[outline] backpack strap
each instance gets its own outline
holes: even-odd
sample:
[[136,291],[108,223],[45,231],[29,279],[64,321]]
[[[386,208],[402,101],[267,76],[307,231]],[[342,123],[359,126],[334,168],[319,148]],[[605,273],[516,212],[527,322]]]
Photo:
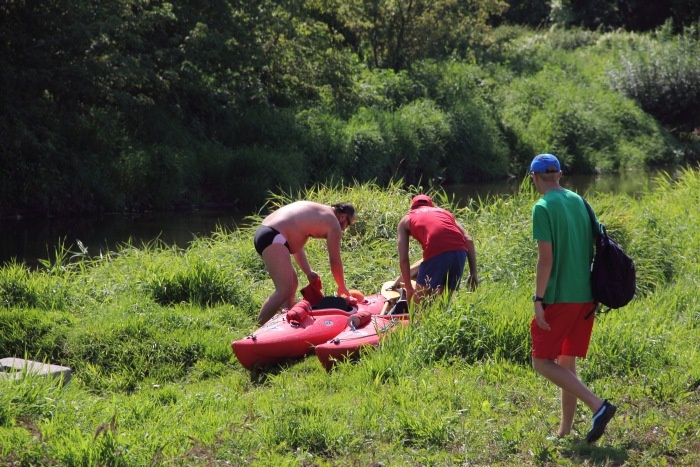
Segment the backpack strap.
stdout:
[[[585,198],[581,197],[583,201],[590,218],[591,225],[593,236],[594,244],[601,233],[601,228],[604,235],[605,233],[605,229],[604,225],[598,222],[599,228],[596,228],[596,217],[594,212],[592,208]],[[593,313],[595,313],[598,307],[598,303],[596,302],[592,310],[586,315],[584,319],[588,319]]]
[[[596,239],[601,232],[601,229],[605,234],[605,226],[599,222],[596,222],[596,217],[594,212],[592,208],[589,203],[584,199],[586,198],[580,197],[583,201],[589,215],[591,222],[591,226],[593,234],[594,240]],[[595,228],[597,223],[601,228]]]
[[584,320],[586,320],[597,311],[599,304],[596,302],[593,307],[589,313],[585,315]]

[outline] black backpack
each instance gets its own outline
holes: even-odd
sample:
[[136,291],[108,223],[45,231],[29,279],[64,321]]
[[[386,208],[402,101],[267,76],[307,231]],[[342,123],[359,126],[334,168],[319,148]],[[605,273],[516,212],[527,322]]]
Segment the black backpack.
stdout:
[[595,213],[585,199],[583,200],[590,217],[595,241],[595,253],[591,268],[591,277],[592,293],[595,301],[611,309],[623,307],[631,301],[635,294],[636,286],[636,272],[634,262],[615,241],[608,236],[604,225],[600,223],[600,229],[596,229]]

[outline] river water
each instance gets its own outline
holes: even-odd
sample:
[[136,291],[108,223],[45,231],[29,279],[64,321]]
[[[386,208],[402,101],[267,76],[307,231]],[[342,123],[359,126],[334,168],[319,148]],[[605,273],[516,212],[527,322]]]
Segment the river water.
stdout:
[[[223,212],[196,211],[181,213],[107,214],[97,216],[43,219],[16,218],[0,219],[0,264],[15,260],[35,268],[41,259],[53,259],[57,248],[63,245],[73,252],[80,252],[84,248],[89,256],[98,256],[108,251],[117,251],[119,246],[128,242],[135,247],[157,240],[166,244],[185,248],[196,237],[208,236],[219,228],[230,230],[246,224],[243,215]],[[657,174],[656,172],[627,172],[620,174],[613,174],[563,177],[562,185],[581,193],[623,193],[634,195],[643,190]],[[445,186],[446,193],[454,198],[458,205],[466,204],[472,198],[513,194],[517,192],[521,179],[492,182]]]

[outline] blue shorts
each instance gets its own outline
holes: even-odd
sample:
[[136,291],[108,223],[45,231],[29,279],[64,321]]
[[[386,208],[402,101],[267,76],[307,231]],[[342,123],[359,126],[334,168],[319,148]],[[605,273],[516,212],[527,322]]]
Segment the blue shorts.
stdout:
[[443,253],[424,261],[420,264],[416,282],[419,285],[433,289],[446,285],[448,290],[453,291],[458,289],[465,265],[467,256],[467,252],[463,250],[457,250]]

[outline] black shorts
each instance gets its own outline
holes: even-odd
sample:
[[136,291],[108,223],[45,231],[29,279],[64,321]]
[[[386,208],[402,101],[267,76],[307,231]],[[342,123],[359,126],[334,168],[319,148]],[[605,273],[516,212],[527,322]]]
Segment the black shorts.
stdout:
[[259,255],[262,255],[263,251],[269,246],[274,243],[278,243],[283,244],[289,251],[289,244],[285,237],[272,227],[261,225],[256,231],[254,238],[254,246]]

